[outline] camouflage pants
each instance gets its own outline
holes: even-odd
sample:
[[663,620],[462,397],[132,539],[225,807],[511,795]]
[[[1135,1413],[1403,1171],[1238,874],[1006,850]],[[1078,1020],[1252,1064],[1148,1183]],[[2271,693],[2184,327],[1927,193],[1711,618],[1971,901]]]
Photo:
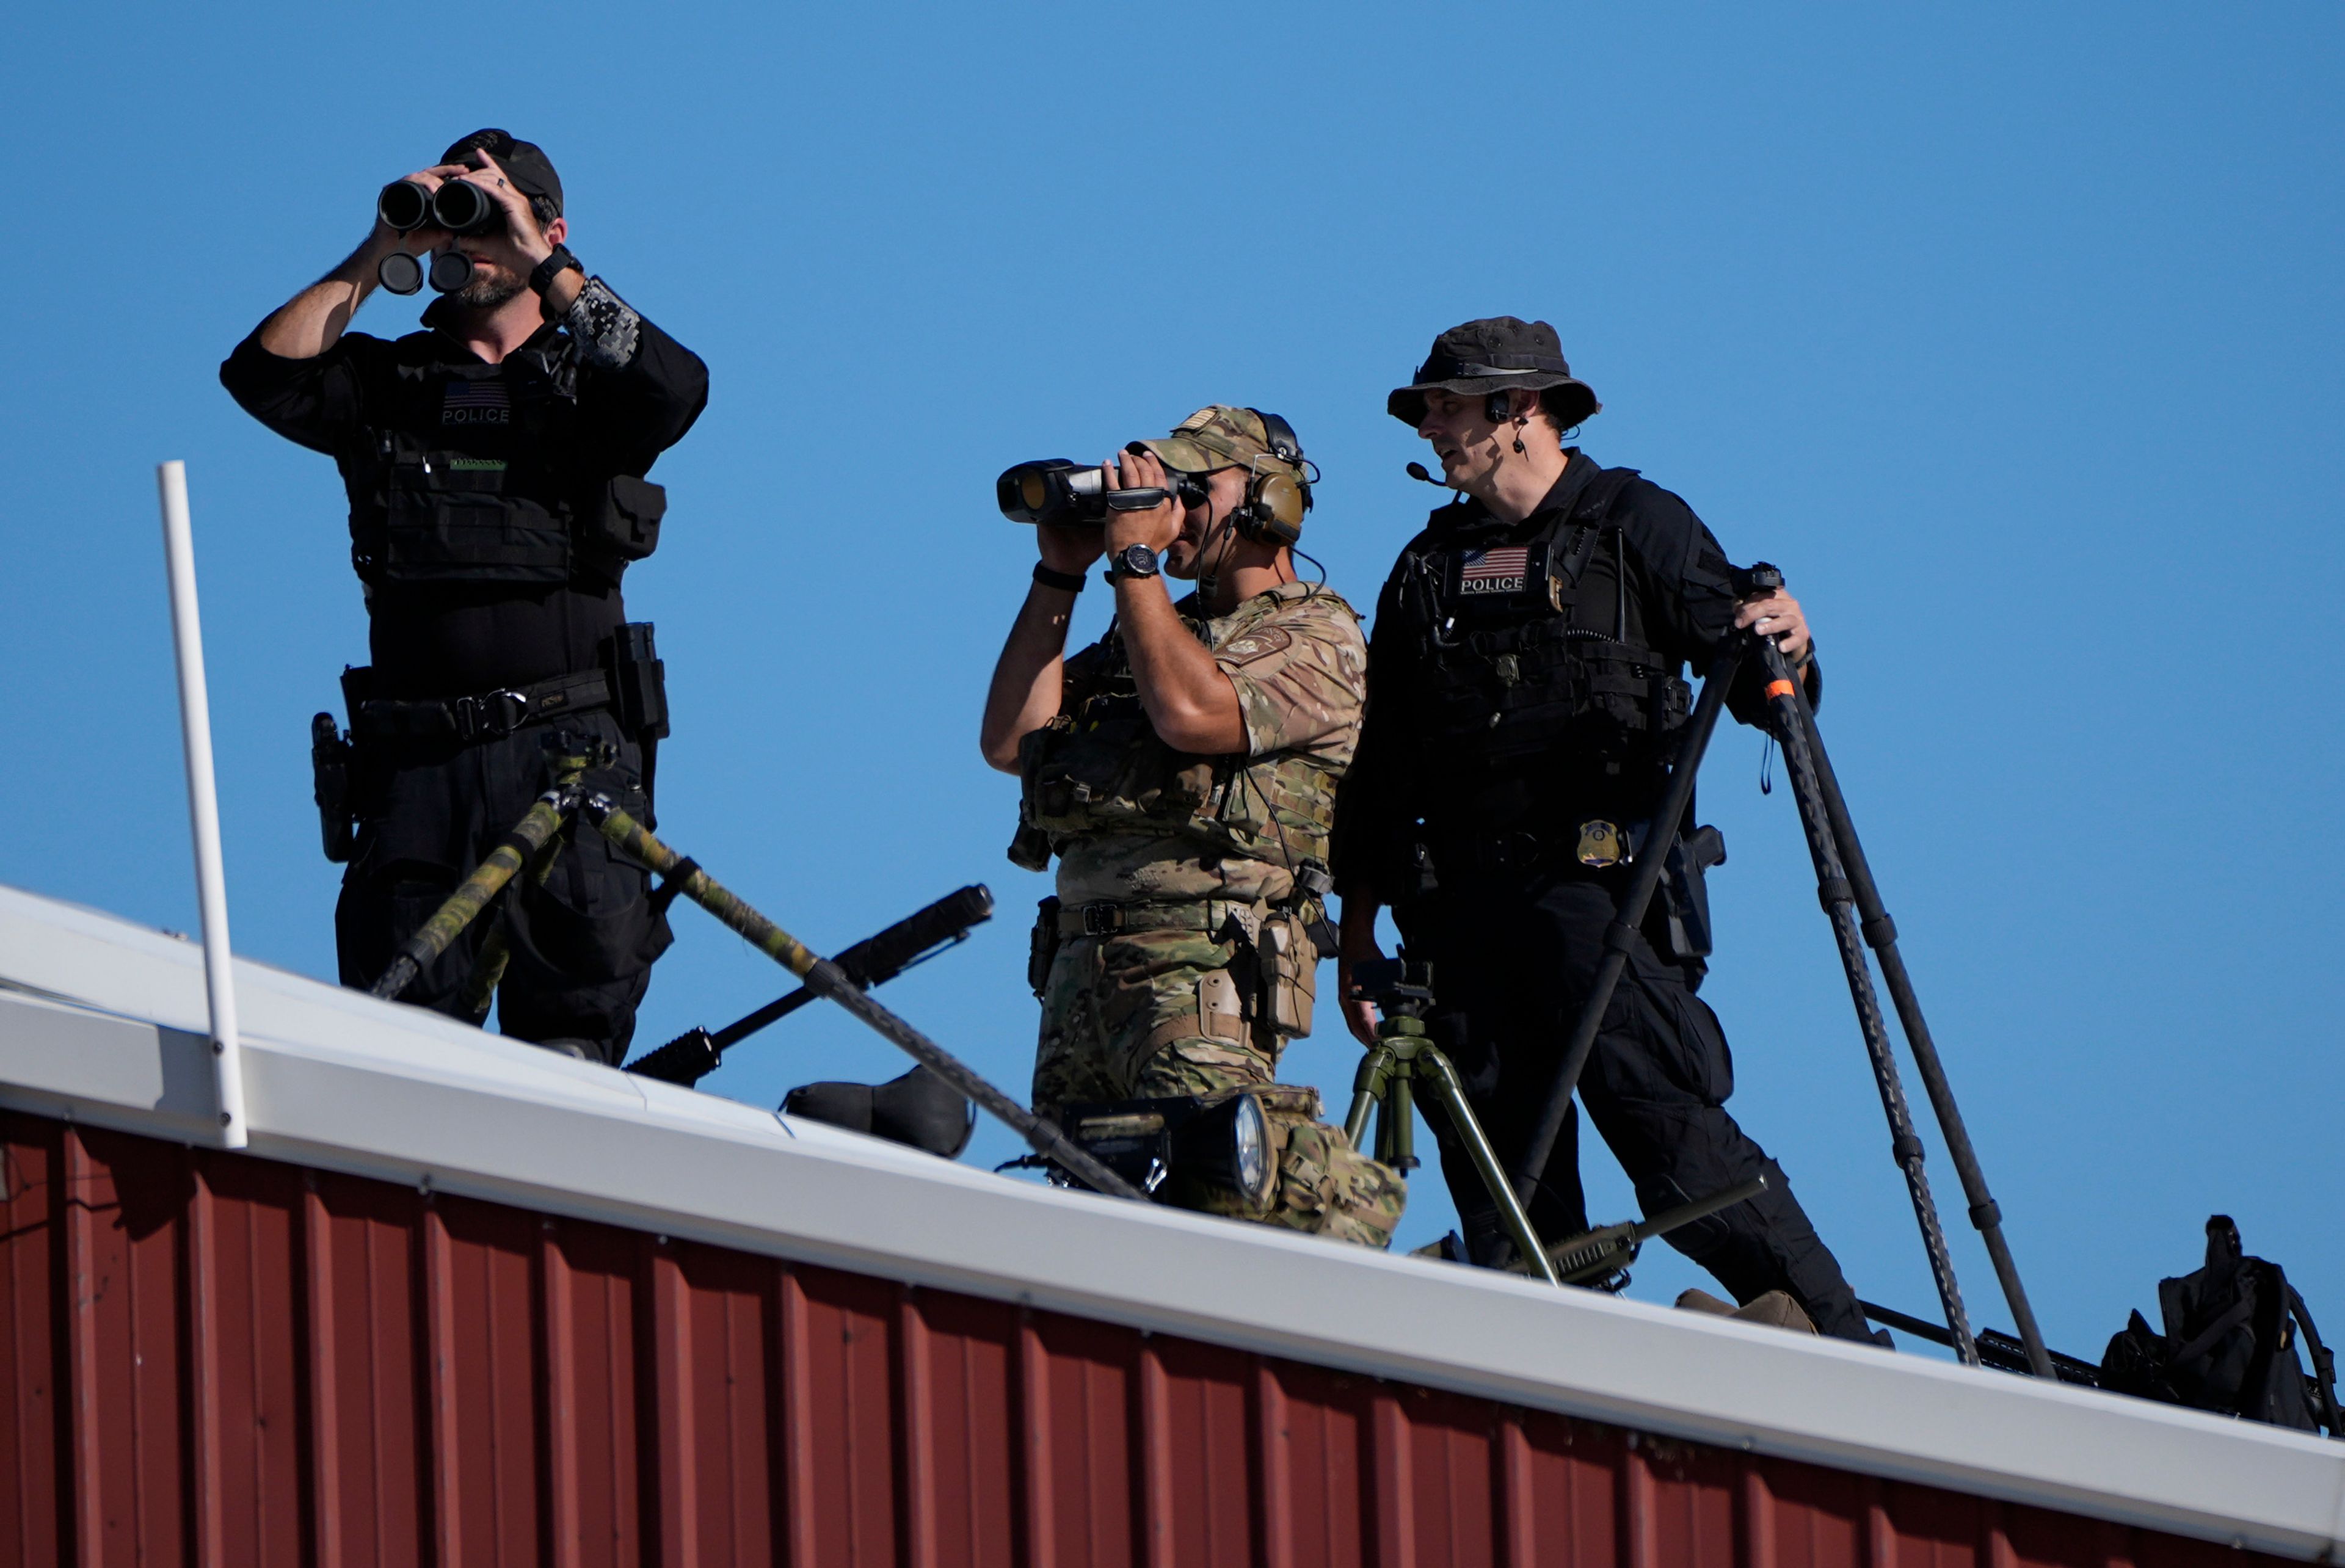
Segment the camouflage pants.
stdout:
[[[1257,1033],[1233,964],[1237,949],[1199,932],[1153,931],[1102,937],[1071,936],[1060,944],[1048,971],[1032,1092],[1036,1110],[1055,1118],[1066,1104],[1132,1098],[1219,1095],[1274,1082],[1279,1039]],[[1279,1160],[1277,1188],[1264,1222],[1376,1247],[1387,1246],[1406,1200],[1406,1188],[1396,1173],[1354,1148],[1341,1129],[1315,1120],[1316,1094],[1282,1097],[1265,1105]],[[1223,1212],[1244,1218],[1233,1202]]]

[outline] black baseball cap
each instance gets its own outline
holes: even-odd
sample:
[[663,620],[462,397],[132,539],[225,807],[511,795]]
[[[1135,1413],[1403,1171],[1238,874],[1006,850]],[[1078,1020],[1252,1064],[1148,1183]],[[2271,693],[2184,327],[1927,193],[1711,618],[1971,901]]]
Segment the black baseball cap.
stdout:
[[494,158],[519,189],[526,195],[548,199],[557,217],[563,212],[563,198],[561,182],[549,157],[538,145],[518,139],[503,129],[486,128],[473,132],[452,144],[439,161],[444,164],[466,163],[472,148],[482,149]]

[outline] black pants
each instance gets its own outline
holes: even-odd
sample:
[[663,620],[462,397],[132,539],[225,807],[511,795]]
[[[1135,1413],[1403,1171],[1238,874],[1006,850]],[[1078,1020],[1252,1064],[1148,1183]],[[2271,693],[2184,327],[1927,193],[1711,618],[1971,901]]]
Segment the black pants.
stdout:
[[[1714,1013],[1689,989],[1680,966],[1662,959],[1639,934],[1579,1085],[1579,1100],[1631,1180],[1648,1217],[1765,1173],[1770,1188],[1758,1198],[1669,1234],[1668,1242],[1711,1272],[1741,1303],[1776,1288],[1789,1291],[1827,1335],[1870,1339],[1857,1300],[1774,1163],[1722,1108],[1733,1087],[1731,1054]],[[1514,1170],[1530,1140],[1565,1045],[1602,956],[1604,930],[1615,919],[1615,879],[1580,873],[1455,873],[1443,865],[1440,886],[1398,917],[1411,956],[1432,960],[1438,1004],[1428,1030],[1451,1055],[1501,1163]],[[1579,1106],[1573,1107],[1528,1209],[1536,1230],[1550,1241],[1588,1228],[1577,1150]],[[1479,1262],[1508,1253],[1495,1205],[1454,1132],[1438,1115],[1430,1117],[1471,1255]]]
[[[650,818],[639,749],[607,712],[590,712],[476,743],[379,743],[361,737],[359,764],[366,809],[354,857],[346,872],[335,918],[341,984],[364,989],[381,976],[403,941],[428,918],[553,782],[545,741],[558,730],[609,741],[620,749],[615,767],[588,776],[643,821]],[[543,886],[523,874],[400,998],[475,1022],[459,998],[483,939],[502,919],[512,954],[497,995],[500,1028],[509,1037],[533,1042],[561,1041],[615,1067],[625,1056],[653,962],[672,939],[665,916],[651,903],[648,869],[625,856],[589,825],[574,821]]]

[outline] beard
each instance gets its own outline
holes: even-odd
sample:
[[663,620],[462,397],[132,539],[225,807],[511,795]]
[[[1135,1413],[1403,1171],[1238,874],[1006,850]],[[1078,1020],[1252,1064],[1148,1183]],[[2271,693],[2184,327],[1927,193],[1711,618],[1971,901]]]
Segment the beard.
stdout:
[[484,311],[497,309],[519,295],[526,286],[525,281],[500,269],[494,273],[485,272],[476,265],[473,274],[464,287],[448,297],[462,307]]

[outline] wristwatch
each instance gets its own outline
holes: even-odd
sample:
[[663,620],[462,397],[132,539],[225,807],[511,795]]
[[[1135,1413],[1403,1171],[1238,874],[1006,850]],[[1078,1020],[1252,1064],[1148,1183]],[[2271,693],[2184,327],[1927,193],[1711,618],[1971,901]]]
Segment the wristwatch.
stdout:
[[533,268],[528,279],[528,287],[543,298],[562,271],[574,268],[584,273],[583,264],[563,246],[556,243],[549,255]]
[[1161,569],[1157,551],[1146,545],[1135,543],[1126,547],[1112,557],[1106,579],[1112,584],[1123,578],[1148,578],[1159,576]]

